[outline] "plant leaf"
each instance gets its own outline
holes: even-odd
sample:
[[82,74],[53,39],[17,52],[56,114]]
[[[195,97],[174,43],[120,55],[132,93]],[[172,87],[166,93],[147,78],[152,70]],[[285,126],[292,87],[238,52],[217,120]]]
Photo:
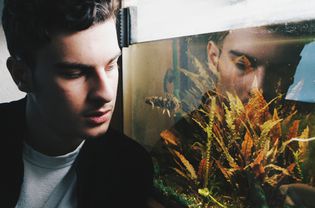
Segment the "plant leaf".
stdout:
[[197,175],[194,168],[191,164],[182,154],[175,150],[174,151],[175,155],[177,156],[185,167],[188,172],[189,172],[190,176],[191,179],[193,180],[197,179]]
[[246,166],[248,163],[252,152],[253,142],[253,141],[249,133],[250,132],[246,132],[244,139],[244,141],[242,143],[242,147],[241,152],[245,160]]
[[188,180],[190,180],[190,177],[188,176],[183,172],[177,168],[171,168],[174,170],[181,176]]
[[165,130],[161,132],[160,135],[162,139],[163,137],[163,139],[166,144],[171,144],[177,146],[178,144],[178,139],[172,132],[168,130]]
[[219,162],[221,161],[215,160],[217,166],[225,178],[226,178],[227,182],[231,183],[231,176],[232,178],[233,173],[226,168],[224,168],[222,164]]
[[289,139],[294,138],[298,136],[298,130],[300,122],[300,120],[294,120],[293,124],[292,125],[289,129],[289,133],[287,138]]
[[[298,142],[299,146],[299,150],[298,150],[301,155],[302,159],[303,158],[307,155],[306,154],[308,147],[309,142],[304,142],[300,141]],[[300,138],[305,139],[309,138],[309,127],[307,126],[303,131],[299,137]]]
[[282,119],[274,120],[270,119],[272,120],[268,120],[261,125],[260,128],[261,126],[261,131],[259,143],[259,146],[264,144],[268,138],[268,134],[270,133],[271,129],[282,121]]

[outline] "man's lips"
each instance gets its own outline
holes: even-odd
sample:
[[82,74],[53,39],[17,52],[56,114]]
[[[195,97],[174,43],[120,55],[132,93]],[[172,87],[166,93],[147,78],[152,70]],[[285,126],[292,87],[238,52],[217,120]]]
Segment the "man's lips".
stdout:
[[90,124],[95,125],[99,125],[104,123],[110,120],[112,110],[110,109],[105,109],[107,110],[103,110],[91,111],[85,114],[84,115],[84,116]]

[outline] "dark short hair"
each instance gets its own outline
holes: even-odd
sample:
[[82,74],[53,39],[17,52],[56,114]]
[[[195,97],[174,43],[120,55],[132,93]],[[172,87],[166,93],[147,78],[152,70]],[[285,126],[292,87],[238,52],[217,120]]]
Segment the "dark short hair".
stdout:
[[84,30],[95,24],[103,22],[110,18],[114,18],[119,6],[119,0],[4,0],[4,5],[2,19],[3,28],[7,42],[8,49],[12,57],[23,60],[28,64],[34,64],[34,57],[37,51],[51,40],[53,36],[56,32],[72,32]]
[[[273,24],[264,26],[260,26],[261,28],[265,28],[269,33],[290,38],[295,39],[297,40],[297,44],[304,45],[312,41],[314,41],[315,29],[315,20],[305,20],[307,21],[292,22],[277,24]],[[210,34],[208,37],[208,41],[212,41],[216,43],[218,46],[222,46],[224,40],[229,33],[231,31],[221,31],[223,32],[218,32]]]
[[[315,40],[315,20],[307,20],[305,21],[293,22],[267,25],[263,26],[258,26],[261,28],[265,28],[269,33],[274,34],[285,37],[291,38],[296,40],[295,44],[299,45],[301,47]],[[194,36],[193,38],[189,39],[190,45],[197,44],[201,49],[193,49],[196,51],[195,54],[199,54],[198,57],[202,54],[201,60],[207,60],[206,51],[207,45],[209,41],[213,41],[219,48],[222,48],[225,39],[228,35],[233,29],[232,30],[222,31],[211,33]]]

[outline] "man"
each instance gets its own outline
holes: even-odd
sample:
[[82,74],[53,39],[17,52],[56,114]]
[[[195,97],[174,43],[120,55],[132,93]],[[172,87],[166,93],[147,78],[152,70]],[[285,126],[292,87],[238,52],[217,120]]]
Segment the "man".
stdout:
[[7,61],[7,66],[14,81],[20,90],[27,93],[27,97],[19,101],[0,105],[1,158],[2,170],[0,176],[0,207],[143,207],[151,188],[152,178],[152,162],[147,152],[132,140],[109,128],[109,124],[114,110],[118,80],[118,69],[117,60],[121,53],[116,37],[115,16],[119,4],[114,0],[5,0],[2,20],[10,55]]
[[305,44],[310,41],[308,36],[312,31],[307,31],[311,23],[307,22],[301,23],[275,25],[264,27],[259,27],[238,29],[226,32],[217,33],[210,38],[207,47],[208,60],[209,66],[213,71],[217,71],[219,76],[217,90],[223,93],[227,91],[234,93],[245,103],[248,99],[252,88],[256,87],[262,90],[267,101],[274,98],[280,93],[285,94],[292,83],[296,68],[300,60],[300,54]]

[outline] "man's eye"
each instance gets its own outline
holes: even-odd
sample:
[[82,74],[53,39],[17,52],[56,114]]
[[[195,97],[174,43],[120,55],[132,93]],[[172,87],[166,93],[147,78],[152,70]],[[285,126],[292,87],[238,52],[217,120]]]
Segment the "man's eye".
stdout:
[[237,68],[243,71],[247,70],[246,69],[246,65],[242,62],[238,62],[234,64],[238,67]]
[[106,71],[110,71],[114,70],[118,68],[118,64],[116,63],[112,64],[111,64],[106,67]]
[[73,79],[82,77],[84,74],[84,72],[80,70],[69,70],[71,71],[67,71],[61,72],[61,74],[62,76],[68,79]]
[[245,73],[246,73],[250,72],[254,70],[254,68],[252,64],[248,58],[246,56],[242,55],[243,56],[239,56],[233,59],[233,61],[238,69],[244,72]]

